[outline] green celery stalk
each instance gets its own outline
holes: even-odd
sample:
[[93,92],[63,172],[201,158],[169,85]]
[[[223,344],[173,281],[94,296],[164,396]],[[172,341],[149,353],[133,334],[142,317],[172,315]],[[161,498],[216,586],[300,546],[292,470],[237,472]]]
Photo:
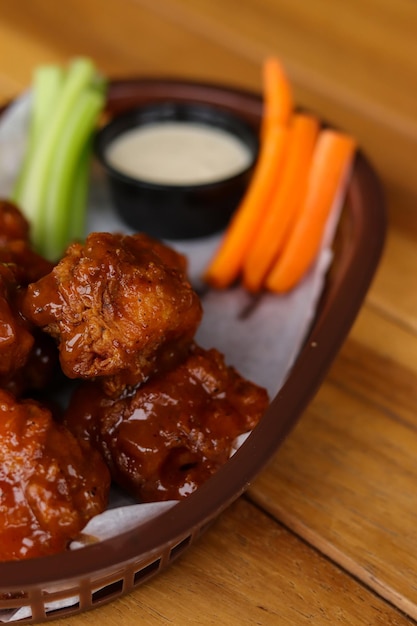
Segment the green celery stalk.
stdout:
[[34,145],[38,141],[45,129],[53,112],[54,108],[56,102],[65,77],[65,73],[63,68],[57,65],[39,66],[35,71],[33,81],[34,99],[31,118],[30,140]]
[[53,239],[53,234],[44,227],[48,188],[51,181],[51,173],[56,157],[56,149],[66,128],[70,117],[76,107],[82,93],[92,81],[95,74],[94,65],[90,59],[81,58],[73,61],[67,71],[59,95],[51,113],[50,118],[30,157],[30,162],[24,170],[23,179],[15,196],[15,200],[31,223],[33,245],[40,253],[45,254],[43,246],[49,247],[50,242],[45,240]]
[[88,200],[88,195],[90,175],[90,166],[92,151],[92,134],[85,144],[79,157],[77,166],[73,181],[70,204],[68,230],[68,235],[67,237],[68,243],[74,241],[82,241],[85,236],[86,209]]
[[21,167],[13,192],[13,198],[16,202],[20,197],[22,186],[26,176],[28,168],[33,159],[33,155],[37,145],[39,138],[43,132],[52,114],[54,105],[57,101],[58,95],[63,83],[64,77],[64,69],[57,65],[45,65],[37,68],[34,73],[32,89],[32,105],[28,136],[28,141],[24,161]]
[[[86,142],[79,158],[78,163],[74,177],[71,195],[71,209],[69,212],[68,237],[68,241],[79,241],[83,239],[85,235],[86,208],[88,199],[90,165],[92,153],[93,139],[93,132]],[[92,86],[97,91],[102,94],[104,103],[107,87],[107,82],[103,76],[96,74],[93,79]]]
[[[72,220],[78,223],[78,229],[83,218],[80,214],[80,206],[76,207],[73,203],[73,194],[75,181],[81,174],[78,169],[84,167],[85,162],[79,162],[83,157],[83,151],[89,142],[97,117],[104,104],[104,94],[94,89],[88,89],[81,93],[72,108],[60,133],[59,143],[56,147],[53,161],[49,169],[49,183],[43,206],[43,219],[36,232],[38,238],[35,243],[39,251],[49,259],[56,260],[68,244],[70,240],[70,232],[74,227]],[[78,215],[71,218],[71,214],[75,208]]]

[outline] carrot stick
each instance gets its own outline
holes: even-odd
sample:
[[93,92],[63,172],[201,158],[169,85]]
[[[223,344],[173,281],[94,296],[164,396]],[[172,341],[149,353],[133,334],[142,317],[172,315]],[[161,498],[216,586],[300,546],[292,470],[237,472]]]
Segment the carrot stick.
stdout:
[[204,280],[214,288],[226,288],[236,279],[242,268],[243,262],[255,234],[261,223],[270,198],[280,176],[287,146],[288,129],[281,125],[270,126],[261,144],[260,152],[251,182],[241,203],[231,220],[218,250],[215,254],[204,275]]
[[293,108],[293,101],[292,90],[283,67],[277,58],[273,57],[267,57],[264,62],[262,70],[263,90],[263,112],[261,130],[261,139],[265,136],[269,127],[276,124],[285,125],[289,123]]
[[259,156],[251,182],[241,204],[235,213],[226,232],[220,247],[204,275],[204,281],[216,288],[224,288],[230,285],[238,276],[242,268],[243,262],[254,236],[260,225],[270,197],[279,180],[287,146],[288,124],[293,105],[291,88],[281,64],[275,57],[268,57],[263,63],[263,91],[264,109]]
[[288,291],[294,287],[310,267],[318,252],[323,235],[327,219],[335,202],[340,200],[340,195],[345,189],[352,164],[356,145],[355,140],[350,136],[331,130],[322,130],[317,142],[309,175],[307,194],[299,218],[294,227],[282,253],[266,280],[266,287],[272,291],[283,293]]
[[294,223],[297,218],[307,188],[308,174],[319,129],[318,120],[313,115],[295,114],[292,119],[288,139],[288,148],[280,182],[272,197],[260,228],[244,262],[243,273],[244,286],[251,292],[256,292],[260,290],[267,275],[278,255],[281,251]]

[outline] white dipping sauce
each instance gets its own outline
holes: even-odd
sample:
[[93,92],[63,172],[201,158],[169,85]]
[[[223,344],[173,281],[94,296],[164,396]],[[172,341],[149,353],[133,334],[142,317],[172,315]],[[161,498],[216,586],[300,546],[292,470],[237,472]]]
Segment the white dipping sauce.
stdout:
[[252,161],[252,154],[249,148],[238,138],[224,130],[193,122],[174,122],[155,123],[135,128],[119,135],[107,148],[106,155],[108,163],[119,171],[132,177],[154,183],[177,185],[190,185],[211,183],[237,174],[245,169]]

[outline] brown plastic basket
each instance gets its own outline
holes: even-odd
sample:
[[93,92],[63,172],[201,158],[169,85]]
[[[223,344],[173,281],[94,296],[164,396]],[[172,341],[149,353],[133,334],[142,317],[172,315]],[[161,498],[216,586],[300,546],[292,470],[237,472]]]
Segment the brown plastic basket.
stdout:
[[[27,607],[30,616],[21,621],[29,623],[48,620],[89,610],[131,591],[165,568],[197,539],[207,527],[228,505],[242,494],[275,453],[298,419],[316,391],[345,338],[361,305],[378,264],[383,247],[386,229],[385,203],[379,180],[365,156],[360,152],[356,159],[346,204],[335,243],[335,256],[318,309],[307,339],[284,385],[255,429],[234,456],[209,480],[192,495],[140,529],[126,532],[115,538],[74,551],[43,558],[17,562],[0,563],[0,610]],[[113,114],[140,104],[161,100],[192,101],[218,105],[240,115],[255,128],[259,126],[262,107],[261,97],[253,93],[221,86],[172,80],[134,79],[111,82],[107,109]],[[51,603],[64,600],[69,606],[57,609]]]

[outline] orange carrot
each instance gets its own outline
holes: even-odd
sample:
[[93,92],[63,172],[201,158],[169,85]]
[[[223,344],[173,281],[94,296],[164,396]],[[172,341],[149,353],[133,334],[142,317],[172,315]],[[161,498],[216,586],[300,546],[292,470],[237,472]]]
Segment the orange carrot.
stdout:
[[258,159],[251,182],[241,203],[231,221],[220,246],[204,275],[204,281],[216,288],[224,288],[229,286],[238,276],[242,268],[243,262],[255,234],[260,225],[270,197],[278,181],[284,160],[284,154],[287,146],[288,124],[293,105],[291,88],[281,64],[275,57],[268,57],[263,63],[263,94],[264,108],[260,141],[260,149]]
[[288,148],[280,182],[272,197],[260,228],[244,262],[243,273],[244,286],[250,291],[255,292],[261,290],[265,278],[282,249],[291,229],[297,218],[307,188],[308,174],[319,129],[318,120],[313,115],[295,114],[291,122],[288,141]]
[[340,195],[345,189],[353,160],[356,144],[354,139],[348,135],[331,130],[322,130],[319,135],[310,169],[307,193],[300,214],[281,255],[266,280],[266,287],[272,291],[281,293],[286,292],[293,288],[309,269],[317,254],[322,240],[327,219],[335,202],[340,200]]
[[270,127],[261,144],[259,157],[249,186],[240,205],[234,215],[227,229],[220,246],[204,275],[204,280],[214,288],[226,288],[236,279],[240,272],[246,255],[252,240],[262,220],[270,198],[281,172],[287,146],[288,128],[276,125]]
[[284,69],[278,59],[274,57],[267,57],[263,64],[263,111],[261,131],[261,139],[265,136],[269,127],[276,124],[285,125],[289,123],[293,108],[293,101],[292,90]]

